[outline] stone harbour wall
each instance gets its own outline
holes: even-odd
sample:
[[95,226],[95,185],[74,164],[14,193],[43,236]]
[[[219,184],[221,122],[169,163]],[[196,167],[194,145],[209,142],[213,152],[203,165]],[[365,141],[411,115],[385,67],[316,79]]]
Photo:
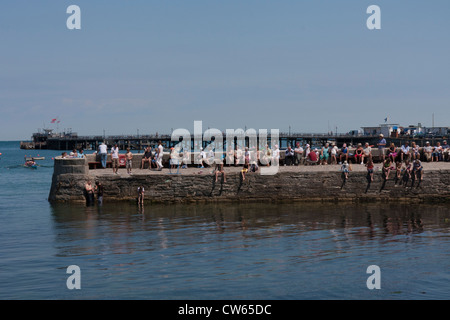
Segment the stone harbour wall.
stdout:
[[93,186],[95,181],[99,181],[105,186],[104,202],[123,201],[136,201],[138,187],[142,186],[146,189],[145,196],[146,202],[164,203],[190,203],[238,201],[247,202],[253,201],[264,202],[287,201],[401,201],[423,202],[440,201],[450,202],[450,169],[441,170],[425,171],[424,179],[420,184],[417,180],[411,188],[411,180],[406,188],[402,185],[395,185],[393,180],[394,172],[389,180],[384,181],[379,171],[374,174],[374,181],[369,184],[366,172],[350,172],[348,180],[344,182],[339,171],[323,171],[301,172],[280,170],[276,175],[261,175],[257,173],[247,174],[244,181],[238,171],[227,175],[225,183],[220,175],[217,183],[215,176],[205,169],[204,174],[198,174],[196,170],[179,174],[169,174],[168,169],[164,169],[163,173],[153,173],[149,171],[143,174],[128,175],[124,174],[114,175],[110,170],[105,174],[103,170],[89,170],[87,160],[81,159],[60,159],[56,158],[54,171],[49,198],[49,202],[85,202],[84,187],[87,180],[91,180]]

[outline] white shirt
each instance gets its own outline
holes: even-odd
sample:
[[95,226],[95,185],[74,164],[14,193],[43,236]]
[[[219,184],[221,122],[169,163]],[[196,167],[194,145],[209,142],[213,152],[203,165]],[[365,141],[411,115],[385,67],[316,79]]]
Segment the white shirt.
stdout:
[[279,149],[275,149],[273,152],[273,158],[275,159],[279,159]]
[[101,144],[99,147],[99,153],[103,154],[107,154],[107,146],[105,144]]
[[114,159],[118,159],[119,157],[119,148],[117,147],[115,148],[114,146],[111,150],[112,158]]
[[163,146],[160,144],[158,147],[159,151],[158,156],[158,158],[162,158],[163,156]]
[[364,148],[364,153],[365,155],[369,155],[371,151],[371,147],[369,146],[366,148]]
[[338,150],[338,147],[337,146],[333,146],[331,152],[332,155],[336,155]]

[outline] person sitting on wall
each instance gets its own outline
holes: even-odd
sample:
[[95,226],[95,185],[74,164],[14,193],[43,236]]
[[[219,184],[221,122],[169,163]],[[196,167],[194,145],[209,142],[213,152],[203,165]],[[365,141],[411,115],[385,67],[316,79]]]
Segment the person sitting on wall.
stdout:
[[265,147],[262,151],[261,149],[260,161],[262,165],[270,166],[272,155],[273,153],[269,146],[270,145],[266,145],[266,149]]
[[374,181],[374,166],[373,161],[369,158],[366,164],[367,170],[367,172],[370,178],[370,181]]
[[298,165],[303,163],[303,153],[304,151],[299,142],[296,143],[296,148],[294,149],[294,153],[295,157],[294,162],[295,165]]
[[348,175],[350,170],[350,166],[347,161],[344,161],[341,167],[341,171],[343,172],[345,180],[348,180]]
[[320,160],[320,164],[326,165],[328,164],[329,154],[329,143],[326,143],[325,146],[323,146],[320,152],[319,158]]
[[285,152],[285,165],[291,166],[294,162],[294,150],[290,147],[292,146],[288,146],[288,147]]
[[318,157],[316,152],[314,151],[310,151],[308,154],[306,161],[306,165],[310,164],[313,165],[318,163]]
[[343,146],[340,151],[339,160],[340,161],[339,164],[342,164],[343,159],[345,160],[343,161],[348,161],[349,151],[346,143],[344,143]]
[[158,156],[159,158],[158,152],[159,154],[159,149],[155,148],[155,151],[151,158],[151,164],[150,169],[156,169],[158,167],[157,162]]
[[443,143],[442,147],[443,153],[443,160],[445,161],[449,161],[450,159],[450,146],[448,145],[446,140],[444,140]]
[[423,179],[423,167],[420,160],[416,159],[413,164],[413,174],[416,181],[419,177],[421,182]]
[[419,145],[418,145],[414,142],[412,142],[410,154],[411,158],[411,160],[414,160],[419,159],[420,161],[420,149]]
[[397,155],[396,148],[394,143],[391,143],[391,144],[388,150],[388,156],[391,160],[392,163],[395,163],[396,161]]
[[428,162],[432,161],[432,157],[433,149],[430,144],[427,140],[426,145],[423,149],[424,156],[426,161]]
[[244,181],[245,179],[245,175],[249,170],[249,163],[247,162],[245,162],[243,166],[243,167],[240,172],[242,180]]
[[185,169],[189,168],[187,166],[190,162],[190,152],[188,150],[184,150],[182,158],[182,167],[180,168]]
[[83,149],[80,149],[78,153],[77,158],[86,158],[86,156],[83,151]]
[[218,182],[218,178],[219,174],[222,174],[225,184],[226,182],[226,174],[224,170],[224,168],[223,161],[219,162],[221,163],[216,163],[215,170],[215,182]]
[[358,143],[357,148],[355,151],[355,162],[357,163],[364,164],[363,160],[364,154],[364,150],[361,143]]
[[389,175],[391,171],[391,170],[395,169],[391,166],[391,160],[392,159],[388,158],[383,162],[382,172],[385,180],[387,180],[389,179]]
[[364,162],[364,158],[367,158],[367,161],[373,161],[372,154],[372,149],[368,142],[366,142],[363,150],[362,161],[363,162]]
[[400,151],[401,159],[402,163],[405,160],[410,160],[411,155],[410,150],[409,143],[407,140],[401,147]]
[[277,166],[279,166],[280,156],[280,151],[278,146],[277,143],[274,147],[273,153],[272,156],[272,165]]
[[258,165],[258,156],[259,152],[258,152],[257,148],[252,148],[252,150],[250,152],[250,167],[249,171],[252,172],[257,172],[259,168]]
[[198,168],[202,168],[206,167],[203,165],[207,165],[206,158],[206,154],[202,147],[201,149],[200,147],[200,151],[197,156],[198,166]]
[[433,151],[432,154],[432,161],[437,161],[435,162],[442,161],[443,157],[442,156],[443,152],[442,147],[440,143],[441,142],[437,142],[436,146],[435,146]]
[[149,146],[147,146],[144,152],[144,154],[142,158],[141,164],[141,168],[139,169],[144,169],[145,163],[148,162],[149,164],[149,170],[151,167],[152,154],[151,147]]
[[69,154],[71,158],[77,158],[78,156],[77,150],[75,149],[74,148],[70,154]]
[[337,159],[338,151],[339,151],[337,146],[334,144],[333,143],[330,149],[330,151],[331,161],[330,159],[331,164],[336,164],[338,163]]
[[214,151],[210,145],[208,148],[208,152],[205,161],[208,165],[208,166],[212,166],[214,164],[215,160],[215,155]]
[[233,146],[228,146],[227,156],[226,161],[228,166],[234,165],[235,157],[235,153],[232,147]]

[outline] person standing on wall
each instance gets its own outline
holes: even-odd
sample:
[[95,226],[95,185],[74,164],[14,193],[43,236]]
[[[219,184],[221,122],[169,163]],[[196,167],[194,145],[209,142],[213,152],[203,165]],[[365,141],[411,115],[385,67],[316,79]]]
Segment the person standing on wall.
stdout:
[[107,158],[107,147],[105,143],[103,141],[99,146],[99,153],[102,167],[105,168],[106,168]]
[[379,136],[379,140],[377,144],[377,145],[379,152],[380,161],[384,162],[385,160],[385,155],[386,141],[383,134],[380,134]]
[[162,143],[160,140],[158,143],[158,157],[156,161],[158,168],[158,169],[156,170],[161,171],[163,167],[163,148]]
[[118,174],[119,160],[119,149],[117,144],[117,142],[111,150],[111,157],[113,173]]

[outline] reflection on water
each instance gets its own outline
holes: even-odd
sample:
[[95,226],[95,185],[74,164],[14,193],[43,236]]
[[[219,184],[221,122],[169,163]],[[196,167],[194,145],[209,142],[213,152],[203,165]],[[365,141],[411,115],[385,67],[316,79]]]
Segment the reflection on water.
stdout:
[[[250,299],[407,298],[446,298],[449,287],[447,271],[449,266],[449,243],[450,215],[448,205],[428,205],[332,204],[249,204],[157,205],[141,207],[131,204],[105,204],[101,207],[94,206],[56,205],[52,207],[57,256],[79,263],[88,271],[91,298],[108,298],[108,293],[115,292],[115,297],[161,299]],[[372,264],[380,265],[385,280],[382,292],[373,292],[365,287],[365,268]],[[447,281],[443,289],[441,281]]]
[[[19,149],[19,142],[9,143],[0,142],[3,155],[0,168],[1,177],[0,192],[3,196],[0,206],[0,299],[243,299],[449,299],[450,277],[449,205],[414,205],[346,204],[247,204],[146,206],[140,209],[135,203],[113,204],[105,202],[103,207],[63,204],[50,206],[47,200],[53,173],[51,158],[58,155],[52,150],[38,150],[46,159],[36,171],[18,166],[31,151]],[[382,269],[381,290],[368,290],[366,268],[374,263]],[[66,289],[67,267],[74,264],[81,268],[81,290],[74,291]]]

